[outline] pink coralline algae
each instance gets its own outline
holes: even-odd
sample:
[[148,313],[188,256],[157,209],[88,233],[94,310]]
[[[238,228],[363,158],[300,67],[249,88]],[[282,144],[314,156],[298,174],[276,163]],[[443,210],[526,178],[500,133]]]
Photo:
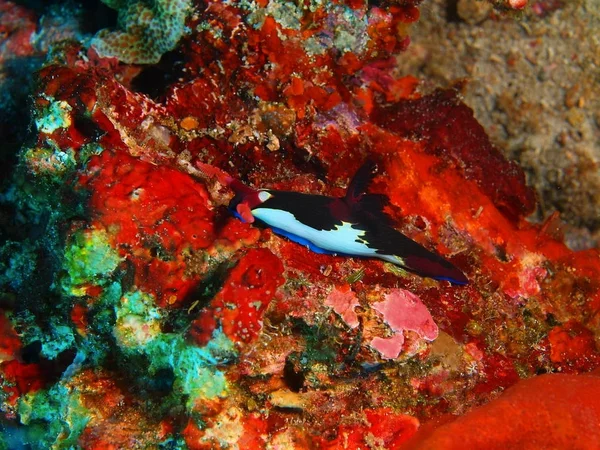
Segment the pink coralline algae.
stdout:
[[324,304],[333,308],[333,309],[344,321],[350,328],[355,328],[360,324],[355,309],[360,304],[356,295],[351,289],[350,285],[346,284],[339,288],[335,288],[327,297]]
[[[460,97],[460,88],[428,91],[416,78],[395,73],[395,63],[409,43],[410,25],[419,18],[418,1],[367,2],[359,0],[300,3],[264,0],[237,2],[177,2],[191,6],[184,16],[170,16],[162,0],[149,9],[140,2],[107,2],[128,21],[115,36],[102,31],[89,48],[73,40],[57,45],[37,75],[32,107],[32,138],[24,143],[10,188],[0,199],[19,214],[0,249],[0,412],[7,431],[0,438],[0,447],[12,448],[16,440],[43,448],[295,448],[299,449],[430,448],[481,428],[501,445],[542,436],[561,415],[559,405],[575,407],[566,400],[519,403],[511,392],[547,393],[543,373],[568,372],[569,382],[597,389],[589,373],[600,365],[595,335],[600,326],[600,260],[597,249],[574,253],[563,244],[555,216],[540,226],[526,221],[536,202],[519,166],[501,157]],[[241,223],[226,208],[233,194],[217,180],[202,176],[197,163],[208,164],[251,186],[342,197],[350,179],[368,156],[380,167],[368,192],[387,196],[385,211],[398,230],[450,261],[469,277],[465,287],[423,278],[381,261],[315,253],[254,224]],[[498,432],[497,411],[503,410],[508,403],[527,406],[517,426]],[[574,431],[586,430],[584,418],[573,414],[575,423],[547,434],[560,444]],[[177,33],[150,49],[151,33],[170,23]],[[578,405],[596,411],[599,398],[576,389]],[[24,28],[31,28],[32,18],[19,7]],[[158,63],[133,58],[149,52]],[[567,399],[568,390],[552,384]]]

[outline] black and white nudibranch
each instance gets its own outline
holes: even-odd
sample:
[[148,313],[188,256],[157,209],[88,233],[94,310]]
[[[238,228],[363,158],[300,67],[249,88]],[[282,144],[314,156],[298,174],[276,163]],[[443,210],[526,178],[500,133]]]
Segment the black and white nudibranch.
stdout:
[[376,164],[368,159],[354,176],[347,189],[346,195],[342,198],[267,189],[254,189],[206,164],[198,163],[198,167],[207,175],[216,175],[221,183],[228,185],[236,193],[229,205],[229,210],[242,221],[250,223],[257,222],[271,228],[274,232],[302,245],[307,245],[313,252],[354,257],[377,258],[390,262],[418,275],[461,285],[468,283],[467,277],[451,263],[439,255],[428,250],[395,229],[391,220],[383,210],[388,200],[384,195],[367,193],[367,189],[376,172]]

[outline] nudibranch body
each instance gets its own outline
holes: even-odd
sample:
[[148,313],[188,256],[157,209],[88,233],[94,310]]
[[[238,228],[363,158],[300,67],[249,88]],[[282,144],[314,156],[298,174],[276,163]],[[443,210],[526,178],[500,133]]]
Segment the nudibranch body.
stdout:
[[464,274],[447,260],[423,247],[394,228],[390,219],[382,210],[388,199],[383,195],[366,193],[368,186],[375,174],[376,165],[369,159],[358,171],[352,180],[344,197],[340,198],[286,191],[252,188],[204,164],[199,164],[200,169],[207,174],[217,174],[221,182],[231,187],[235,194],[229,205],[230,211],[241,220],[251,223],[257,221],[295,242],[307,246],[314,252],[321,253],[381,259],[400,266],[419,275],[458,284],[465,284],[469,281]]

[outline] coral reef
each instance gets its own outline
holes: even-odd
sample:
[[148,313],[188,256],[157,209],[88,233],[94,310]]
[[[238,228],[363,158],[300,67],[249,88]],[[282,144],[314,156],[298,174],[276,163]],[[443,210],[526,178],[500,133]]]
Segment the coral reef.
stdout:
[[[456,89],[425,90],[417,78],[396,74],[396,58],[408,47],[410,27],[419,17],[418,1],[372,3],[356,0],[340,2],[235,1],[186,3],[176,15],[167,6],[178,2],[104,2],[117,10],[124,31],[116,35],[101,32],[89,44],[73,40],[56,45],[37,74],[32,106],[32,138],[21,147],[18,166],[0,200],[15,210],[12,227],[2,227],[0,314],[0,448],[190,448],[421,448],[451,442],[476,425],[502,444],[532,438],[559,443],[588,426],[568,398],[597,415],[597,399],[583,392],[598,390],[596,376],[584,375],[600,366],[596,343],[600,304],[600,258],[596,249],[575,253],[564,244],[556,216],[539,225],[526,221],[537,205],[520,166],[503,158]],[[380,168],[369,191],[390,198],[385,210],[402,232],[451,261],[471,280],[465,287],[423,278],[384,262],[315,253],[270,231],[236,220],[225,207],[232,195],[219,181],[200,176],[196,163],[209,164],[252,186],[339,196],[367,156],[376,159]],[[498,417],[516,404],[540,412],[523,415],[505,435],[497,435]],[[154,62],[176,45],[178,64],[165,72],[138,64]],[[543,435],[565,408],[572,412],[572,422]],[[549,400],[548,391],[562,395]]]

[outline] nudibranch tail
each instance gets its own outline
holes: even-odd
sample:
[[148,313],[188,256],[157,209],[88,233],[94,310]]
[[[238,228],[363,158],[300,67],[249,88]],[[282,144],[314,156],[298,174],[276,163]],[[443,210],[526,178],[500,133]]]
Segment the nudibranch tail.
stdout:
[[375,256],[391,262],[419,275],[439,280],[445,280],[458,285],[468,284],[468,278],[457,268],[445,259],[437,254],[428,250],[413,240],[405,236],[394,228],[394,222],[383,210],[390,203],[386,195],[367,193],[370,184],[376,175],[378,167],[372,159],[368,158],[358,170],[349,185],[344,200],[350,209],[352,216],[357,222],[354,226],[365,231],[362,238],[367,246],[375,251]]
[[461,285],[466,285],[469,281],[462,271],[461,271],[449,262],[436,254],[432,253],[428,256],[418,255],[410,255],[402,258],[402,265],[411,271],[421,276],[429,277],[441,281],[448,281],[454,284]]

